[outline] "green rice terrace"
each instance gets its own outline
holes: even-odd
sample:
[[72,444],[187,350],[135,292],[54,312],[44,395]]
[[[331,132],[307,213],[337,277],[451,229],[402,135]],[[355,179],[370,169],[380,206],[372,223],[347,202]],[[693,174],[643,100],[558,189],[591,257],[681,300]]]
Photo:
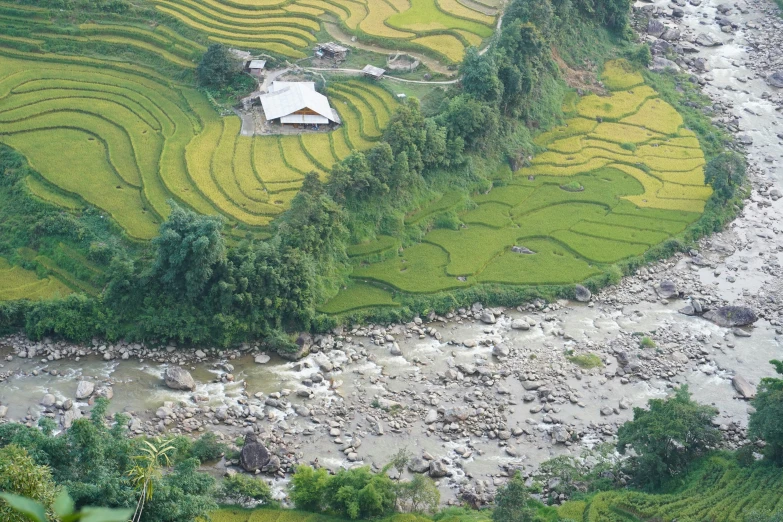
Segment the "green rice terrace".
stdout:
[[366,307],[396,306],[399,294],[430,294],[482,284],[547,285],[577,283],[600,273],[616,262],[639,255],[679,233],[698,219],[712,190],[704,181],[704,156],[694,133],[683,127],[683,118],[635,73],[626,72],[620,62],[608,62],[603,75],[604,84],[612,90],[605,97],[594,94],[566,102],[573,104],[566,124],[538,136],[536,144],[547,150],[534,157],[529,165],[495,182],[495,188],[468,201],[452,192],[406,218],[409,225],[448,213],[457,213],[461,225],[458,229],[436,228],[428,232],[421,243],[402,250],[394,238],[382,237],[374,242],[354,246],[349,252],[354,262],[352,283],[322,309],[334,314]]
[[424,52],[448,63],[459,62],[468,46],[480,46],[484,40],[492,35],[498,14],[498,0],[486,0],[463,2],[455,0],[194,0],[151,0],[159,10],[180,20],[185,24],[209,35],[209,40],[237,47],[270,51],[295,59],[304,58],[316,40],[315,36],[324,22],[338,24],[342,31],[355,36],[360,40],[385,46],[391,50],[406,49]]
[[351,80],[334,86],[329,93],[345,124],[331,133],[310,133],[286,136],[240,136],[241,119],[234,116],[220,118],[203,95],[192,88],[174,84],[151,70],[84,59],[32,54],[0,48],[0,141],[23,153],[42,178],[30,179],[29,188],[37,197],[71,209],[89,203],[107,212],[134,239],[151,239],[168,212],[167,200],[172,198],[204,214],[221,214],[238,227],[263,227],[287,208],[307,172],[316,171],[325,176],[331,166],[354,150],[366,149],[378,138],[396,103],[392,95],[381,87]]

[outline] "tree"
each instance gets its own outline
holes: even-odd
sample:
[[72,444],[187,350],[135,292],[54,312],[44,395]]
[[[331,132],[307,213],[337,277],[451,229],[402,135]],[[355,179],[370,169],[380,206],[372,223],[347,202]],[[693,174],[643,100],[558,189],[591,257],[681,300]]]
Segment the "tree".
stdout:
[[426,475],[420,474],[415,474],[412,480],[400,483],[398,487],[398,502],[403,510],[414,513],[436,513],[440,502],[440,493],[434,481]]
[[[37,465],[24,448],[11,444],[0,449],[0,491],[26,497],[38,503],[44,511],[52,515],[52,507],[58,494],[59,489],[52,478],[50,469],[46,466]],[[21,522],[26,519],[22,514],[14,510],[12,506],[0,500],[0,520],[7,522]]]
[[202,57],[196,71],[198,81],[201,86],[218,89],[228,86],[233,80],[235,76],[239,71],[238,63],[227,47],[221,44],[214,43],[210,45]]
[[407,447],[403,447],[396,452],[392,457],[390,461],[384,468],[384,472],[393,467],[398,473],[398,481],[410,461],[413,455],[408,451]]
[[462,88],[464,92],[481,101],[490,102],[497,102],[500,98],[502,94],[502,85],[498,77],[497,65],[494,60],[492,53],[479,54],[477,49],[471,46],[466,50],[460,70]]
[[733,198],[737,187],[740,186],[745,177],[746,169],[746,164],[744,158],[738,154],[733,152],[723,152],[710,160],[705,167],[705,182],[711,185],[713,189],[720,197],[720,201],[726,202]]
[[517,472],[506,485],[499,488],[495,497],[495,507],[492,513],[492,518],[493,522],[533,522],[536,510],[530,504],[531,499],[521,475]]
[[169,442],[155,439],[154,443],[142,439],[142,446],[139,453],[133,457],[134,465],[127,473],[128,477],[139,492],[139,499],[132,520],[134,522],[140,521],[146,503],[153,498],[155,482],[162,477],[162,468],[171,466],[171,454],[175,449]]
[[[752,437],[757,437],[765,441],[765,455],[778,464],[783,465],[783,378],[776,378],[768,377],[761,380],[756,396],[751,402],[755,410],[750,416],[748,433]],[[771,363],[779,375],[783,376],[783,361],[772,360]]]
[[292,478],[289,489],[291,499],[297,509],[317,512],[322,510],[324,506],[324,498],[326,486],[330,479],[327,471],[323,468],[316,470],[309,466],[298,466]]
[[675,390],[675,394],[665,400],[659,399],[648,400],[649,409],[635,408],[633,420],[625,423],[618,431],[617,449],[624,455],[628,448],[632,447],[636,455],[629,459],[630,470],[637,482],[644,485],[656,487],[667,479],[684,471],[688,465],[721,440],[721,432],[711,424],[718,412],[714,407],[700,404],[692,400],[687,386],[681,386]]
[[199,215],[192,211],[184,209],[170,200],[171,212],[169,218],[160,226],[160,233],[152,242],[157,250],[155,262],[152,268],[152,276],[170,293],[194,301],[203,294],[218,264],[225,261],[225,246],[221,231],[224,223],[221,217]]

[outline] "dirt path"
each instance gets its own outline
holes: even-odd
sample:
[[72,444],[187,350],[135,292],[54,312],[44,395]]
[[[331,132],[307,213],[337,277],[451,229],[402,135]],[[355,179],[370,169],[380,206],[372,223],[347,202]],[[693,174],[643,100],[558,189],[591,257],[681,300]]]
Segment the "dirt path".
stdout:
[[[417,84],[440,85],[451,85],[456,83],[460,80],[457,79],[442,81],[410,80],[387,75],[384,75],[383,79],[387,79],[400,82]],[[309,68],[302,68],[309,71],[328,72],[335,72],[360,75],[364,72],[360,69],[340,68]]]
[[[324,27],[331,37],[343,44],[364,50],[388,55],[400,52],[399,50],[393,50],[370,44],[363,43],[359,41],[352,41],[352,36],[342,31],[336,24],[330,23],[324,23]],[[457,71],[452,71],[438,61],[419,53],[404,51],[404,52],[418,60],[434,72],[440,73],[449,76],[455,75]]]

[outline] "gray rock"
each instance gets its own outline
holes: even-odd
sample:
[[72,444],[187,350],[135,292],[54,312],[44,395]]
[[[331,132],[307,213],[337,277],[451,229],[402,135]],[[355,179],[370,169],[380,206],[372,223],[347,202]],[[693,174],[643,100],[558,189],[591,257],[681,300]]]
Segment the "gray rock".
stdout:
[[650,19],[647,26],[647,33],[657,38],[661,37],[664,32],[666,28],[662,22],[657,19]]
[[603,416],[611,416],[614,412],[612,408],[610,407],[604,407],[600,409],[600,414]]
[[562,425],[559,424],[552,427],[552,436],[553,440],[557,443],[564,443],[568,441],[570,437],[568,432],[566,428]]
[[62,420],[62,424],[65,429],[67,429],[71,427],[74,421],[82,417],[82,414],[79,408],[74,408],[66,411],[63,415]]
[[747,307],[741,306],[724,306],[705,313],[701,316],[719,326],[730,328],[734,327],[751,325],[759,319],[753,310]]
[[278,471],[281,467],[281,463],[280,458],[275,455],[270,455],[268,462],[264,467],[263,465],[262,471],[268,473],[274,473]]
[[630,408],[632,403],[631,402],[628,398],[623,397],[619,402],[618,407],[622,410],[626,410]]
[[200,359],[206,358],[206,353],[202,350],[199,349],[194,352],[195,357],[199,358]]
[[41,401],[41,405],[45,407],[49,407],[54,406],[56,402],[56,397],[52,394],[45,394],[42,399]]
[[518,254],[529,255],[535,254],[535,252],[526,247],[522,246],[513,246],[511,250],[513,252]]
[[691,316],[696,315],[696,313],[694,307],[690,304],[689,304],[684,307],[678,310],[679,313],[687,316]]
[[415,473],[425,473],[430,469],[430,465],[428,461],[420,457],[416,457],[408,463],[408,471]]
[[430,409],[427,413],[424,420],[424,423],[428,425],[436,422],[438,418],[438,414],[436,410],[432,409]]
[[447,472],[444,466],[439,460],[434,460],[429,463],[429,476],[432,478],[441,478],[446,476]]
[[767,82],[770,86],[783,89],[783,71],[776,71],[769,75],[766,79]]
[[166,369],[164,376],[166,386],[172,389],[179,390],[188,390],[192,391],[196,389],[196,384],[189,372],[178,366],[171,366]]
[[506,345],[501,343],[494,346],[492,353],[495,357],[506,357],[510,355],[510,348]]
[[254,433],[248,433],[245,437],[245,441],[240,456],[240,465],[245,471],[254,472],[263,468],[269,464],[270,460],[270,454],[263,444],[260,443]]
[[756,388],[752,385],[743,377],[739,375],[735,375],[732,379],[732,384],[736,391],[745,399],[750,399],[756,396]]
[[668,59],[664,58],[660,56],[655,56],[652,62],[649,67],[650,70],[655,71],[664,71],[668,69],[671,69],[675,71],[680,71],[680,67],[674,62]]
[[710,35],[703,33],[698,35],[695,41],[696,44],[706,47],[710,47],[722,45],[722,43],[713,39]]
[[394,356],[402,356],[403,354],[402,350],[397,342],[393,342],[390,349],[390,354]]
[[486,324],[495,324],[496,320],[496,319],[493,313],[489,311],[483,310],[480,316],[480,321]]
[[661,36],[661,40],[662,39],[669,42],[679,40],[681,36],[681,31],[676,28],[667,28]]
[[526,320],[522,319],[514,319],[511,324],[511,328],[517,330],[529,330],[530,326]]
[[259,354],[254,357],[254,362],[257,364],[264,364],[268,363],[271,359],[272,358],[268,355],[264,354]]
[[676,286],[674,282],[670,280],[662,280],[655,289],[659,297],[667,299],[677,296],[678,292]]
[[0,405],[0,419],[5,418],[7,414],[8,410],[8,407],[4,405]]
[[592,296],[591,291],[583,285],[576,284],[574,290],[575,297],[577,301],[582,302],[589,302]]
[[82,380],[78,382],[76,393],[76,399],[81,400],[85,399],[89,397],[93,394],[95,386],[92,382]]

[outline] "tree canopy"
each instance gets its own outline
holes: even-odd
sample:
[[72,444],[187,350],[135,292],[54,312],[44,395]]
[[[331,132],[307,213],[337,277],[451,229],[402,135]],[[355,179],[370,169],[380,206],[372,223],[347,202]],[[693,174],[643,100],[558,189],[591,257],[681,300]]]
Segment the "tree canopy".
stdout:
[[758,437],[766,443],[765,450],[767,457],[778,464],[783,465],[783,361],[773,360],[771,362],[780,378],[771,377],[762,379],[757,391],[756,397],[751,402],[755,410],[750,416],[748,433],[752,437]]
[[666,399],[652,399],[648,401],[648,409],[634,408],[633,420],[625,423],[618,431],[617,449],[624,455],[630,446],[635,454],[628,461],[632,474],[638,483],[649,486],[659,486],[666,480],[684,471],[690,463],[716,445],[721,439],[721,432],[711,424],[718,412],[714,407],[700,404],[692,400],[688,387],[684,385],[676,389],[674,395]]

